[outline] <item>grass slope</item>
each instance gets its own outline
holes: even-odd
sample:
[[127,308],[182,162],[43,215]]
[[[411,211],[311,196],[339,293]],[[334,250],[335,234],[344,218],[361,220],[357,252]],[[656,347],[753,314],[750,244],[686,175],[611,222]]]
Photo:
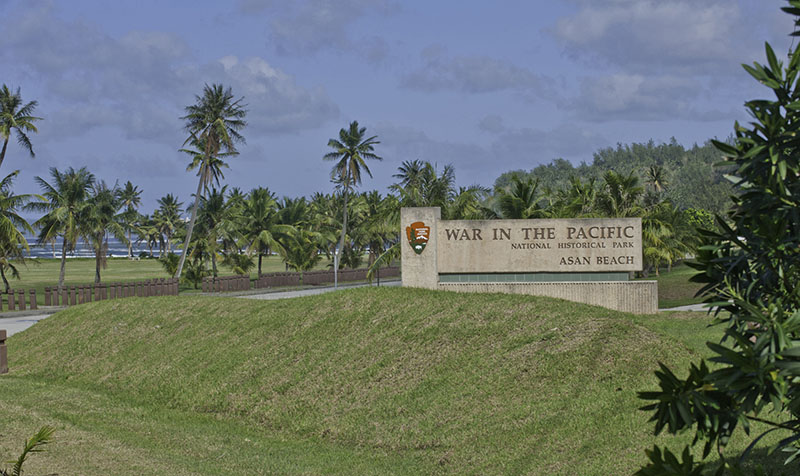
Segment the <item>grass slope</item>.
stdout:
[[[699,355],[680,339],[664,334],[663,329],[693,327],[692,340],[704,331],[703,319],[682,319],[671,325],[664,316],[637,317],[599,308],[549,299],[506,295],[459,294],[398,288],[365,288],[299,299],[265,302],[224,298],[168,297],[99,302],[64,311],[9,339],[10,375],[0,378],[0,418],[12,428],[22,429],[23,421],[61,424],[61,431],[97,451],[97,460],[114,459],[101,441],[110,440],[122,459],[147,460],[166,474],[384,474],[509,474],[588,475],[631,474],[644,460],[643,449],[656,441],[635,394],[654,387],[652,372],[659,360],[682,369]],[[124,464],[89,471],[85,456],[68,469],[57,467],[70,461],[59,442],[38,459],[59,461],[49,470],[93,474],[139,474]],[[0,457],[19,445],[2,438]]]

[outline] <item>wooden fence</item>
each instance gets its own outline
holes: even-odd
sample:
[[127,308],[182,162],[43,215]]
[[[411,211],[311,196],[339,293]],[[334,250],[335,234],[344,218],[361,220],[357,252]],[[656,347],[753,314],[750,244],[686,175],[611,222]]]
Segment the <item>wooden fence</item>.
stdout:
[[[8,311],[24,310],[29,309],[34,310],[38,310],[37,303],[36,290],[34,289],[27,290],[21,289],[9,289],[8,293],[4,293],[6,297],[7,306],[6,307]],[[2,299],[0,299],[0,310],[3,310]],[[26,308],[26,299],[29,305]]]
[[[63,286],[59,292],[58,287],[45,287],[44,306],[69,306],[97,301],[130,297],[146,297],[155,296],[178,295],[178,280],[174,278],[161,278],[136,282],[101,284],[70,286]],[[31,302],[35,302],[33,295]]]
[[[263,274],[256,280],[252,284],[253,289],[260,289],[281,286],[289,286],[330,284],[334,282],[334,275],[332,269],[322,271],[310,271],[302,274],[302,284],[300,273],[292,272],[283,272]],[[247,275],[237,275],[217,278],[209,277],[203,279],[202,290],[209,293],[220,292],[250,290],[252,285]],[[367,269],[357,269],[355,270],[340,270],[337,279],[341,282],[366,281]],[[400,267],[389,267],[380,269],[380,278],[398,277],[400,273]]]

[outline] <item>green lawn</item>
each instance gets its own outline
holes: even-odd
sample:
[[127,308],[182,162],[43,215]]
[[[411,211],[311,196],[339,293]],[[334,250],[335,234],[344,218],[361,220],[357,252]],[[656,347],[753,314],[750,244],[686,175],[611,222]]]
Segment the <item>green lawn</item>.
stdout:
[[701,303],[703,299],[694,296],[703,285],[688,281],[697,271],[684,264],[679,264],[669,271],[665,268],[660,269],[660,276],[651,275],[646,279],[653,280],[658,280],[659,308],[663,309],[692,304]]
[[[70,308],[9,339],[10,374],[0,377],[0,459],[14,455],[24,438],[44,424],[56,425],[58,441],[31,459],[29,474],[139,475],[146,471],[164,474],[463,474],[618,475],[630,474],[645,461],[644,449],[656,442],[673,446],[690,438],[655,437],[635,393],[655,387],[653,372],[660,360],[680,370],[704,354],[703,340],[717,340],[723,330],[707,327],[708,319],[703,313],[663,313],[651,316],[637,316],[552,299],[505,295],[460,294],[400,288],[364,288],[305,298],[270,302],[187,296],[106,301]],[[769,459],[760,451],[757,458],[782,471],[780,455]],[[744,448],[745,440],[731,442],[732,455]],[[784,474],[796,474],[796,465]]]

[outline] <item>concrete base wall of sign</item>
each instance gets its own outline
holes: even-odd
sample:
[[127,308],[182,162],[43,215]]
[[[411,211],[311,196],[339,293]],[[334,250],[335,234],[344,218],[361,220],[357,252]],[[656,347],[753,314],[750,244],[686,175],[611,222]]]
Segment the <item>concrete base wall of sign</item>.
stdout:
[[640,281],[618,282],[606,281],[608,282],[533,282],[511,283],[439,283],[438,289],[459,292],[503,293],[553,297],[571,301],[600,306],[615,310],[637,314],[649,314],[656,313],[658,309],[658,293],[656,281]]

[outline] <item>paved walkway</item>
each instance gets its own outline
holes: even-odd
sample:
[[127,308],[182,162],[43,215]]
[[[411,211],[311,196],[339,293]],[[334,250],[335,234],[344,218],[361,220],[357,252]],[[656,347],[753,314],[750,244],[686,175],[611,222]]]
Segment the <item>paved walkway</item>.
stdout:
[[703,304],[691,304],[693,305],[688,305],[671,308],[663,309],[659,309],[660,312],[673,311],[698,311],[707,312],[708,308]]
[[[264,292],[266,293],[241,295],[235,297],[247,299],[273,300],[315,295],[331,292],[337,290],[333,287],[324,287],[322,288],[315,288],[290,291]],[[378,286],[374,284],[358,284],[340,285],[338,290],[370,286]],[[398,286],[402,283],[399,279],[394,281],[383,281],[380,286]]]
[[30,327],[36,323],[52,314],[50,313],[41,314],[37,313],[38,314],[30,314],[15,316],[17,317],[0,318],[0,329],[4,329],[7,330],[7,335],[11,336],[16,333],[20,332]]

